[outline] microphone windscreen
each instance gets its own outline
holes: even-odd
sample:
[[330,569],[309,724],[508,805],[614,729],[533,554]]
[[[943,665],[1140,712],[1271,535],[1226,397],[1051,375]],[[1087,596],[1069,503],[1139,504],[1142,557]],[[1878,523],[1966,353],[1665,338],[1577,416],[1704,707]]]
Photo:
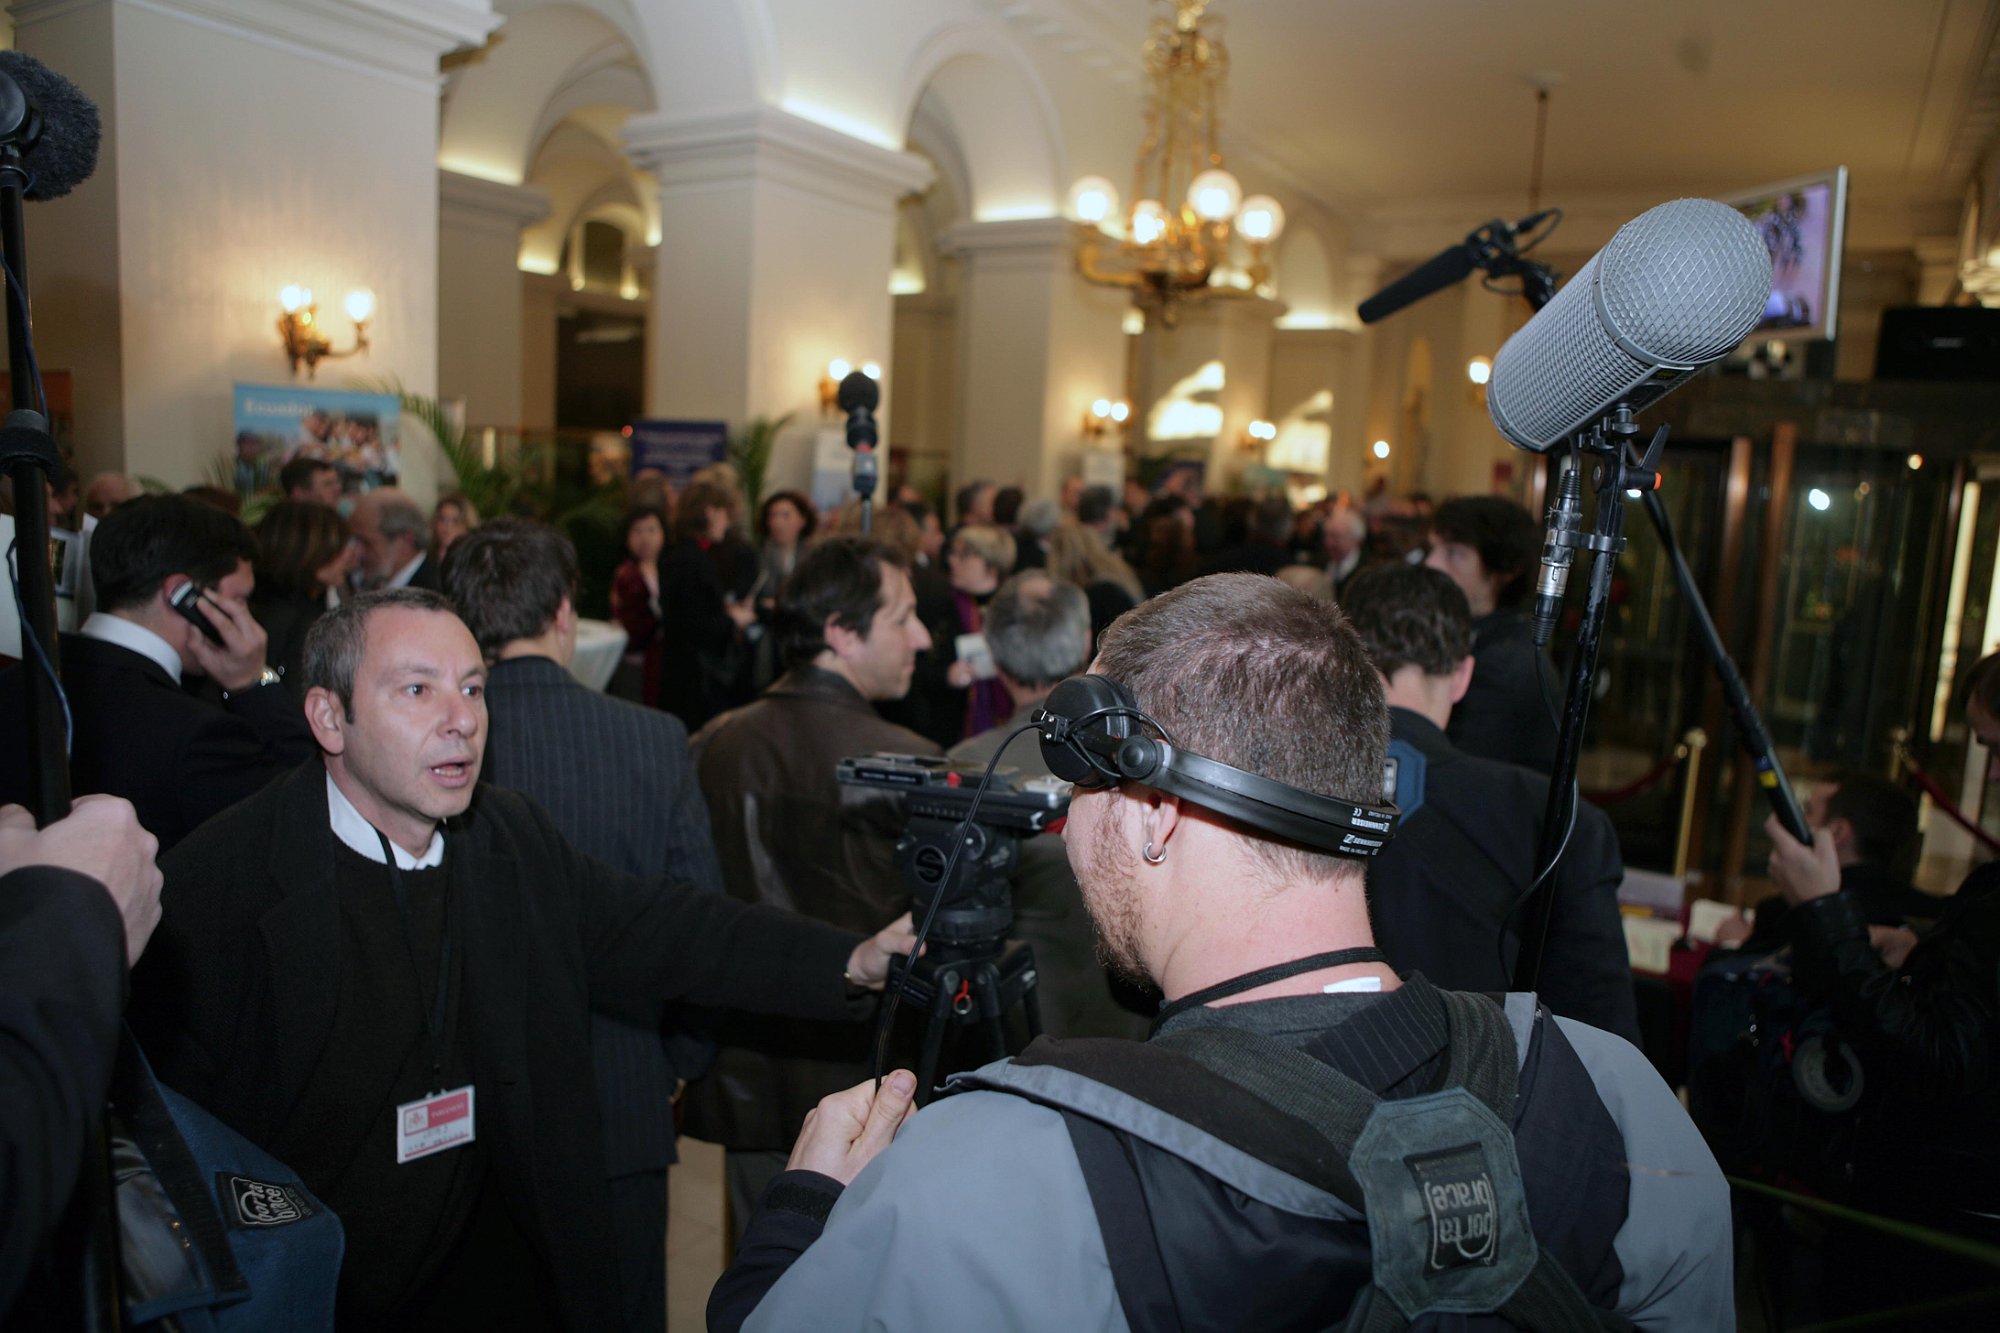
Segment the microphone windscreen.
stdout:
[[1627,223],[1528,324],[1507,341],[1495,360],[1488,391],[1489,412],[1497,429],[1516,446],[1542,453],[1623,402],[1639,410],[1686,381],[1694,372],[1728,355],[1760,321],[1771,291],[1772,269],[1767,247],[1754,226],[1734,208],[1708,199],[1681,199],[1657,206]]
[[74,84],[32,57],[16,51],[0,51],[0,70],[13,79],[40,109],[43,125],[38,140],[23,154],[23,165],[32,180],[24,196],[33,202],[61,197],[88,178],[95,169],[101,137],[99,110]]
[[1470,245],[1460,244],[1439,254],[1394,281],[1358,306],[1358,315],[1364,323],[1373,323],[1423,298],[1463,280],[1475,270],[1474,254]]
[[879,386],[874,379],[862,371],[851,371],[841,382],[838,391],[838,403],[841,410],[850,413],[859,408],[865,408],[872,412],[879,404],[880,394]]

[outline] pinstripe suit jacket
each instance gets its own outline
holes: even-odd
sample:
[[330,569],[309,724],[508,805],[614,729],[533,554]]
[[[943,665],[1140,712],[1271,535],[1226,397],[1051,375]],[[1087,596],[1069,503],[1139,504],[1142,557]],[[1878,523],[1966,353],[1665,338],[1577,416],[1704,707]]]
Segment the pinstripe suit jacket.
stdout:
[[[580,851],[637,876],[686,882],[719,893],[723,884],[705,803],[694,776],[685,728],[674,716],[592,692],[552,659],[536,656],[495,662],[487,683],[489,730],[483,774],[488,782],[526,794],[546,811],[564,837]],[[604,1016],[593,1016],[593,1060],[601,1105],[604,1150],[608,1176],[666,1168],[675,1158],[670,1102],[675,1078],[701,1074],[714,1050],[707,1038],[669,1024],[669,1036]]]

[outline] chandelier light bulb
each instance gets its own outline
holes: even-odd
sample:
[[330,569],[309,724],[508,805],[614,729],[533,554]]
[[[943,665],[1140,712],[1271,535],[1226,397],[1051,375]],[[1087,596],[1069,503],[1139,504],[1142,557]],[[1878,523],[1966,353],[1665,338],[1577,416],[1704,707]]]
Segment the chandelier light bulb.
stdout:
[[1285,212],[1277,200],[1267,195],[1255,195],[1243,201],[1236,218],[1236,229],[1248,240],[1267,243],[1275,241],[1282,233],[1285,223]]
[[1107,179],[1100,176],[1085,176],[1074,183],[1069,194],[1069,213],[1075,220],[1093,225],[1101,225],[1116,215],[1119,205],[1119,196],[1116,187]]
[[1199,218],[1210,223],[1225,221],[1234,216],[1242,200],[1241,186],[1232,174],[1222,168],[1213,168],[1197,175],[1189,186],[1188,203]]
[[287,314],[295,313],[312,303],[312,292],[308,289],[296,284],[289,284],[282,289],[280,295],[281,306]]
[[364,287],[349,292],[344,299],[344,308],[352,320],[357,323],[364,323],[371,318],[375,310],[376,298],[372,290]]
[[1132,240],[1141,245],[1150,245],[1162,240],[1167,230],[1166,211],[1158,200],[1142,200],[1134,207],[1131,226]]
[[830,361],[828,365],[828,378],[835,381],[842,381],[852,372],[852,366],[847,360],[837,358]]

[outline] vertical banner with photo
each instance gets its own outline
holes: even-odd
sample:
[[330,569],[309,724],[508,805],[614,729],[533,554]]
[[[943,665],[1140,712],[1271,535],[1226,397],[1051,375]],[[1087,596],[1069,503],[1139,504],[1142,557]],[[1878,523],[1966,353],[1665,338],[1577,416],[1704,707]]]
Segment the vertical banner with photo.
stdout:
[[401,466],[397,439],[401,410],[397,395],[296,386],[236,385],[234,391],[233,484],[244,495],[275,486],[278,469],[297,456],[324,458],[339,470],[344,490],[354,493],[396,483]]
[[657,420],[634,420],[627,429],[631,450],[631,472],[634,477],[650,470],[665,475],[678,491],[700,469],[726,461],[728,455],[728,426],[721,421]]

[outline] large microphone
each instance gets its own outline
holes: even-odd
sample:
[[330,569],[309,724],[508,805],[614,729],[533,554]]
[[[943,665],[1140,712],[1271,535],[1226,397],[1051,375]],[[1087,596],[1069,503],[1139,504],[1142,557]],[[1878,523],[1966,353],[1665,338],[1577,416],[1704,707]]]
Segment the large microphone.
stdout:
[[22,166],[31,179],[24,193],[26,200],[37,201],[62,197],[90,176],[95,169],[101,137],[101,123],[97,107],[74,84],[32,57],[16,51],[0,51],[0,142],[15,142],[22,150]]
[[1715,201],[1689,198],[1661,204],[1624,225],[1555,297],[1504,344],[1495,360],[1487,395],[1490,415],[1499,432],[1519,448],[1543,453],[1623,405],[1639,412],[1733,350],[1761,320],[1771,289],[1773,265],[1757,229],[1737,210]]

